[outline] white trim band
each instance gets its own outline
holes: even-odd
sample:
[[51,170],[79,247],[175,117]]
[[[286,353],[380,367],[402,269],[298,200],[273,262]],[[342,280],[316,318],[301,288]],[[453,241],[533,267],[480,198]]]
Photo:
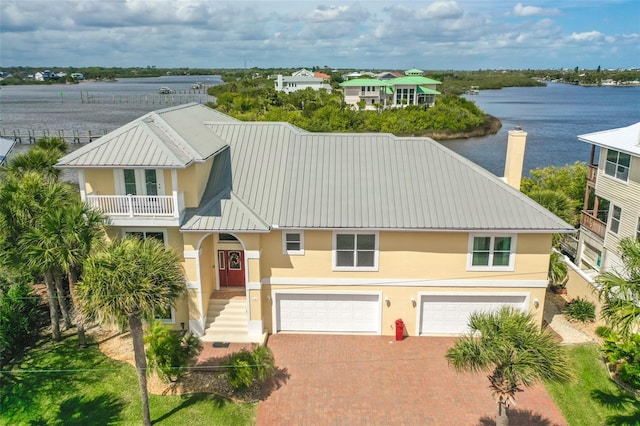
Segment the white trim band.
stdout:
[[305,286],[309,285],[336,286],[392,286],[397,287],[401,286],[418,287],[478,287],[501,288],[515,287],[520,288],[545,288],[549,285],[547,280],[469,280],[456,279],[448,280],[444,279],[424,280],[371,279],[359,278],[344,278],[340,279],[332,278],[266,278],[260,281],[262,285],[296,285]]

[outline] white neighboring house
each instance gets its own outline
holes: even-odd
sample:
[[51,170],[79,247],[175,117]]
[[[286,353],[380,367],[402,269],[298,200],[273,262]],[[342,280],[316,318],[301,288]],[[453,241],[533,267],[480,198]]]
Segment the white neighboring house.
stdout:
[[291,77],[315,77],[314,72],[304,68],[292,73]]
[[[640,240],[640,122],[626,127],[579,135],[577,139],[592,145],[591,159],[587,172],[587,186],[581,220],[580,235],[575,262],[577,266],[592,275],[609,270],[621,272],[622,263],[618,249],[619,242],[626,237]],[[594,161],[596,148],[599,148],[598,161]]]
[[308,88],[312,88],[314,90],[324,89],[331,93],[331,88],[330,84],[326,83],[324,78],[315,77],[313,72],[303,68],[289,76],[284,76],[280,74],[276,75],[275,90],[278,92],[291,93]]

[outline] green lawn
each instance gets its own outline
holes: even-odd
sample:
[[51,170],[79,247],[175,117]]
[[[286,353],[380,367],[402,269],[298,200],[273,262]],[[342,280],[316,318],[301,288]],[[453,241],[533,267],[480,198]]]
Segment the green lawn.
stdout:
[[[78,349],[76,336],[71,336],[56,344],[44,341],[40,346],[30,351],[20,365],[14,366],[15,374],[0,374],[0,425],[106,425],[123,424],[130,425],[141,424],[141,407],[138,383],[135,369],[129,364],[112,360],[101,353],[95,344],[83,350]],[[169,425],[251,425],[255,423],[257,404],[237,404],[206,394],[196,394],[183,396],[164,396],[150,395],[150,405],[151,417],[154,424]]]
[[572,347],[569,351],[574,370],[578,378],[576,382],[569,384],[561,384],[549,383],[545,384],[548,391],[570,425],[580,426],[623,425],[640,425],[640,399],[619,387],[616,383],[611,380],[601,359],[599,347],[594,345]]

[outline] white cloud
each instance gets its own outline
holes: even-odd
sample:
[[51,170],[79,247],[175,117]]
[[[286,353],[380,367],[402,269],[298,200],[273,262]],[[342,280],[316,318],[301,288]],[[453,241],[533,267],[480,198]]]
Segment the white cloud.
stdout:
[[540,7],[530,6],[525,6],[521,3],[517,3],[513,8],[513,12],[514,16],[523,17],[535,16],[546,15],[555,15],[561,12],[557,9],[545,9]]
[[570,35],[569,38],[573,40],[580,41],[593,41],[600,40],[604,39],[604,35],[598,31],[589,31],[591,32],[575,33],[575,32]]
[[[522,0],[514,6],[501,0],[439,0],[435,1],[405,0],[390,2],[383,0],[232,0],[0,0],[0,65],[56,65],[137,66],[141,65],[207,67],[241,66],[245,60],[251,66],[324,65],[361,68],[460,67],[474,69],[513,63],[519,66],[526,59],[531,67],[564,66],[564,60],[579,51],[597,58],[613,57],[614,43],[617,48],[616,58],[622,58],[628,66],[638,66],[636,58],[640,56],[640,36],[635,25],[619,21],[634,18],[633,13],[619,13],[620,6],[635,11],[635,0],[619,0],[611,7],[608,2],[590,3],[589,15],[576,0],[557,1],[554,9],[523,4]],[[634,28],[625,33],[619,28]],[[624,65],[612,62],[611,68]]]
[[453,1],[437,1],[430,4],[425,8],[417,12],[418,18],[431,19],[457,19],[461,18],[463,14],[463,10],[457,2]]

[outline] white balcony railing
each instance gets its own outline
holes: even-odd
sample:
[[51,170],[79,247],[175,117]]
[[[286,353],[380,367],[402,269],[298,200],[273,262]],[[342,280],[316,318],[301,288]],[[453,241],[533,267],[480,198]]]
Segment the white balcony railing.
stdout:
[[122,195],[124,196],[112,195],[86,195],[86,201],[90,206],[110,216],[136,217],[138,216],[161,217],[179,217],[179,211],[176,198],[172,196]]

